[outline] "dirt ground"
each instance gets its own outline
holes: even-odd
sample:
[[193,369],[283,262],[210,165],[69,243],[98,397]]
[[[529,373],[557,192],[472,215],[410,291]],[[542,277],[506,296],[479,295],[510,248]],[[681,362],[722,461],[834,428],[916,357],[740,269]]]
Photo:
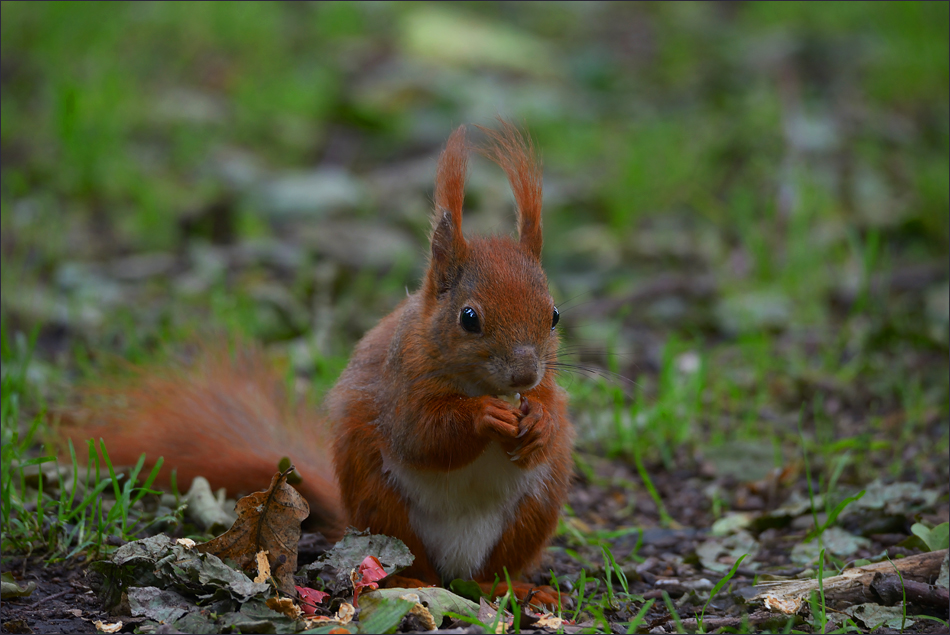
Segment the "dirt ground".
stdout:
[[[663,527],[654,501],[645,488],[628,484],[640,482],[633,468],[620,460],[609,460],[590,455],[580,455],[593,471],[586,476],[577,475],[569,504],[576,516],[568,520],[588,532],[616,533],[634,526],[644,528],[605,541],[618,561],[635,552],[640,563],[625,569],[631,594],[658,600],[646,616],[640,632],[668,632],[675,626],[661,598],[664,591],[671,597],[682,620],[702,610],[703,601],[695,600],[695,589],[707,589],[721,579],[724,573],[706,570],[695,556],[697,547],[710,537],[709,529],[715,521],[704,489],[714,484],[733,489],[748,509],[765,508],[771,502],[754,494],[755,486],[712,475],[710,466],[689,457],[679,457],[683,467],[672,473],[652,465],[651,477],[677,527]],[[81,560],[48,565],[41,556],[10,559],[4,562],[4,571],[11,571],[19,583],[37,582],[37,589],[30,597],[5,600],[0,611],[3,633],[97,633],[94,621],[125,623],[122,632],[129,632],[144,619],[104,613],[94,591],[96,580]],[[790,526],[765,530],[758,535],[761,548],[755,558],[758,568],[739,567],[729,586],[706,607],[705,618],[709,629],[719,625],[738,627],[742,615],[755,614],[742,600],[748,596],[758,574],[793,576],[805,570],[791,561],[789,545],[801,541],[806,531]],[[604,576],[602,552],[599,546],[579,546],[563,533],[555,539],[539,572],[531,579],[540,584],[549,582],[549,568],[562,580],[575,579],[586,563],[588,575]],[[919,552],[896,545],[907,538],[906,530],[891,526],[892,531],[870,534],[868,543],[851,558],[866,558],[885,551],[893,559]],[[322,536],[306,533],[301,542],[300,565],[308,564],[329,546]],[[943,502],[926,517],[946,523],[948,482],[935,473],[922,485],[938,487]],[[643,603],[619,601],[610,623],[629,622]],[[920,619],[904,633],[945,633],[942,623]],[[761,617],[759,622],[752,621],[753,631],[783,629],[785,621]],[[947,619],[946,612],[908,604],[908,619],[919,613]],[[901,630],[881,627],[873,633],[897,633]]]

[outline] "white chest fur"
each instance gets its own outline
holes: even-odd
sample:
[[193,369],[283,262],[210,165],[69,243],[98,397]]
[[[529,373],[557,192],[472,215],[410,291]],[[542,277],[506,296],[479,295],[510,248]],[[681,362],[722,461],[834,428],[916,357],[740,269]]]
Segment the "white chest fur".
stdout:
[[446,582],[456,578],[470,579],[481,569],[505,528],[513,517],[519,501],[531,491],[536,496],[543,494],[548,469],[545,464],[528,471],[518,468],[497,444],[491,443],[479,458],[463,468],[449,472],[422,471],[389,465],[390,473],[396,486],[405,497],[409,505],[409,519],[413,529],[425,545],[431,562]]

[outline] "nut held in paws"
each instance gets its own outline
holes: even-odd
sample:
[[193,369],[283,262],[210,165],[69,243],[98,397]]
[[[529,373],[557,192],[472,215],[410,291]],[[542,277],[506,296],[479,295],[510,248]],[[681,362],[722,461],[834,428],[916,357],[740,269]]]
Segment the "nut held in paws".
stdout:
[[515,393],[512,395],[497,395],[496,397],[508,403],[514,407],[519,407],[520,405],[521,397],[520,393]]

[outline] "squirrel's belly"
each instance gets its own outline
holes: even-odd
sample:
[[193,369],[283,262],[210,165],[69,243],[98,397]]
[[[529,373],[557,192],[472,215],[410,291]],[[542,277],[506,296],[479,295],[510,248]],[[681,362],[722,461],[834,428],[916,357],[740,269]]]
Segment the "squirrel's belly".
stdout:
[[548,466],[542,465],[528,471],[515,466],[508,455],[496,443],[491,443],[479,458],[463,468],[448,472],[425,471],[392,466],[390,473],[395,485],[407,500],[412,528],[425,545],[429,559],[446,582],[456,578],[470,579],[481,569],[525,495],[543,496]]

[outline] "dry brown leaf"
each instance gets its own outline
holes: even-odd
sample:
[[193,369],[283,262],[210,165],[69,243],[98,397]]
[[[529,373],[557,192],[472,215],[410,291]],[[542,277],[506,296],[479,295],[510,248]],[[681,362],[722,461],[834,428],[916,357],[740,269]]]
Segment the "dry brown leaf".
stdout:
[[344,602],[340,606],[337,612],[336,619],[342,622],[344,625],[349,623],[355,617],[355,609],[353,605]]
[[268,552],[269,551],[263,550],[256,553],[256,558],[258,574],[254,579],[254,583],[263,583],[267,581],[267,579],[271,577],[271,572],[269,562],[267,558]]
[[436,630],[438,627],[431,613],[423,604],[416,602],[412,609],[410,609],[410,613],[416,616],[419,620],[422,626],[427,630]]
[[[333,625],[344,626],[352,621],[355,615],[355,609],[350,603],[342,603],[339,608],[336,615],[332,617],[320,616],[308,616],[304,617],[304,623],[307,629],[311,629],[317,627],[323,627]],[[332,630],[328,632],[336,632]]]
[[432,614],[421,602],[418,594],[413,592],[408,592],[399,596],[399,599],[413,602],[414,606],[410,610],[410,614],[416,615],[425,630],[436,630],[438,627]]
[[299,606],[295,604],[293,600],[289,598],[283,598],[276,597],[272,598],[269,598],[266,602],[267,607],[275,611],[293,619],[297,619],[301,616],[302,612]]
[[785,614],[796,614],[801,609],[803,602],[802,598],[794,597],[780,598],[770,594],[766,594],[763,598],[765,608],[771,611],[778,611]]
[[213,554],[222,559],[231,559],[247,572],[257,567],[257,554],[261,551],[266,551],[271,573],[280,591],[288,595],[294,595],[294,584],[293,575],[297,568],[297,549],[301,533],[301,523],[309,514],[309,507],[305,499],[292,487],[286,483],[287,476],[294,470],[293,465],[287,470],[274,475],[268,490],[251,494],[239,500],[235,508],[238,518],[227,532],[197,547],[200,552]]
[[555,630],[561,628],[563,621],[562,619],[549,613],[545,613],[533,626],[550,628]]
[[111,624],[102,622],[101,620],[97,620],[93,622],[93,623],[97,630],[104,633],[115,633],[119,631],[123,626],[123,622],[119,621]]

